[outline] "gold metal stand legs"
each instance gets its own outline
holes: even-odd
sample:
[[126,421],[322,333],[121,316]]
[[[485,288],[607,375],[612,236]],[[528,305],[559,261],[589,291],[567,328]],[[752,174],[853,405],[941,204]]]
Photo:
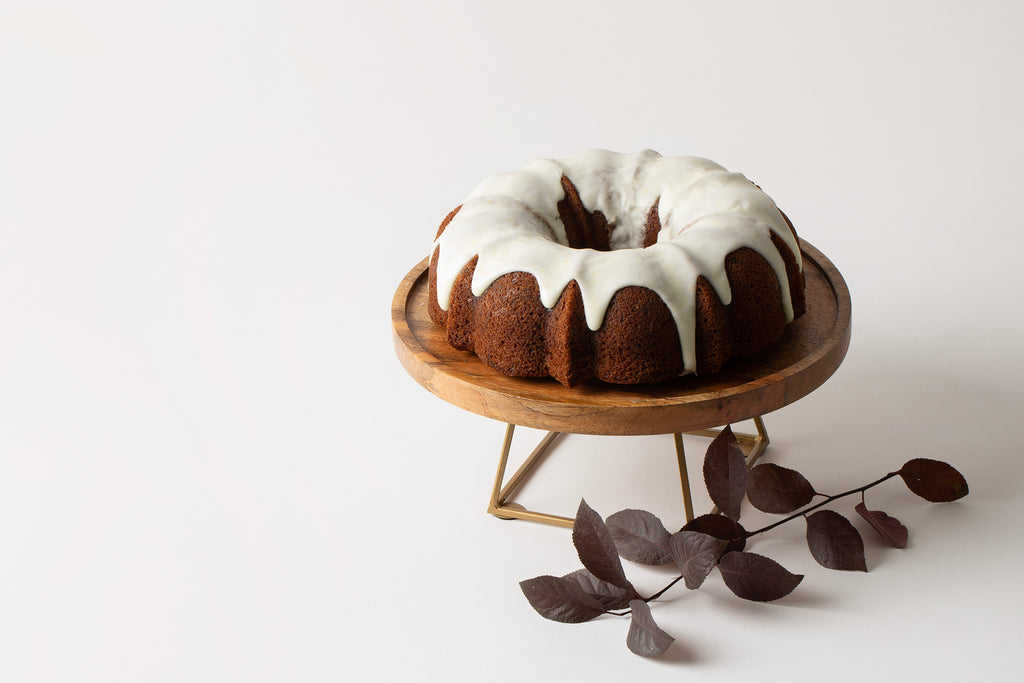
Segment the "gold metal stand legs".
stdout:
[[[527,510],[521,505],[511,501],[513,495],[539,466],[561,433],[549,432],[506,483],[504,481],[508,458],[514,432],[515,424],[508,424],[503,444],[497,472],[487,512],[503,519],[521,519],[567,527],[573,526],[573,518]],[[761,416],[753,417],[757,434],[734,434],[746,456],[748,468],[752,467],[769,445],[769,439]],[[683,433],[674,433],[674,439],[681,484],[685,514],[688,522],[694,518],[689,480],[682,437]],[[714,438],[721,430],[690,431],[685,434]]]

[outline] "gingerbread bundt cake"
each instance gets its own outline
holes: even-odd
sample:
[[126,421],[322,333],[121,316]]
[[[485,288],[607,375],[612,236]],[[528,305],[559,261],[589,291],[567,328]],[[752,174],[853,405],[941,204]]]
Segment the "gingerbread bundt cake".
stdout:
[[473,353],[506,376],[553,377],[567,387],[593,379],[623,384],[660,382],[691,372],[701,375],[717,373],[727,360],[756,354],[779,340],[787,324],[804,312],[802,263],[795,229],[773,201],[748,179],[703,158],[663,157],[650,150],[632,154],[595,150],[558,160],[535,160],[520,171],[496,175],[482,182],[439,226],[429,267],[429,312],[433,322],[445,326],[450,345]]

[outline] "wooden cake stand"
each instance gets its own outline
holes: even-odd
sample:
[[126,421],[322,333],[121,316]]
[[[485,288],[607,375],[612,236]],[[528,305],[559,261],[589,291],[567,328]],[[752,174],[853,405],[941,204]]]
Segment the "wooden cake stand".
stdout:
[[[410,375],[431,393],[465,410],[508,423],[488,511],[502,518],[516,518],[572,527],[571,518],[527,510],[510,499],[540,462],[559,433],[606,435],[674,434],[687,521],[694,518],[682,439],[683,433],[714,437],[722,426],[753,418],[757,434],[736,434],[751,467],[770,442],[761,416],[802,398],[825,382],[839,368],[848,348],[851,331],[851,303],[848,288],[837,268],[819,251],[801,239],[806,288],[807,312],[790,325],[778,344],[754,358],[728,363],[722,372],[710,377],[685,376],[657,385],[616,385],[594,382],[568,389],[552,379],[506,377],[483,363],[472,353],[456,350],[447,343],[443,328],[432,323],[427,310],[427,258],[413,268],[398,287],[392,303],[393,340],[398,358]],[[507,483],[503,480],[515,425],[550,431]]]

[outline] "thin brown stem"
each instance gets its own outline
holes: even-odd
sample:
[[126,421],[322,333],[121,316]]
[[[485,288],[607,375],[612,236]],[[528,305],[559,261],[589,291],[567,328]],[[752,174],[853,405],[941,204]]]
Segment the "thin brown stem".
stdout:
[[684,577],[681,573],[679,576],[674,579],[667,585],[662,589],[653,595],[644,599],[645,602],[649,602],[657,599]]
[[766,532],[792,520],[805,515],[812,511],[838,499],[857,493],[863,494],[864,491],[880,484],[889,479],[899,475],[899,471],[891,472],[875,481],[863,486],[838,494],[828,496],[822,501],[798,511],[783,519],[754,531],[746,532],[744,538],[746,538]]

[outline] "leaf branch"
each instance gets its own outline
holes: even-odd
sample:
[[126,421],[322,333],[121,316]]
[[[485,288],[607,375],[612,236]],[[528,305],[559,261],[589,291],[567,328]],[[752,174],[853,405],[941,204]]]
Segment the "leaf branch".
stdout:
[[[761,464],[748,471],[732,430],[725,427],[709,446],[704,465],[705,483],[712,501],[724,514],[706,514],[691,520],[678,532],[670,534],[659,519],[647,511],[630,509],[617,512],[606,521],[582,499],[573,525],[572,540],[584,568],[559,577],[544,575],[519,583],[530,605],[544,618],[565,623],[582,623],[606,614],[631,617],[626,646],[642,657],[664,654],[674,639],[654,622],[649,605],[682,580],[689,589],[698,589],[716,567],[727,587],[740,598],[766,603],[787,596],[803,580],[769,558],[744,550],[747,540],[801,517],[807,522],[807,544],[813,558],[828,569],[867,571],[862,537],[850,521],[836,511],[818,509],[844,497],[861,494],[855,509],[891,547],[906,548],[909,530],[898,520],[881,511],[866,508],[864,492],[894,477],[901,477],[911,492],[931,502],[952,502],[969,494],[966,479],[950,464],[925,458],[911,459],[898,470],[862,486],[832,495],[819,493],[800,472],[774,464]],[[663,588],[648,597],[641,596],[627,577],[619,557],[647,565],[675,564],[681,572]],[[787,516],[750,532],[739,523],[740,509],[744,497],[759,511]]]

